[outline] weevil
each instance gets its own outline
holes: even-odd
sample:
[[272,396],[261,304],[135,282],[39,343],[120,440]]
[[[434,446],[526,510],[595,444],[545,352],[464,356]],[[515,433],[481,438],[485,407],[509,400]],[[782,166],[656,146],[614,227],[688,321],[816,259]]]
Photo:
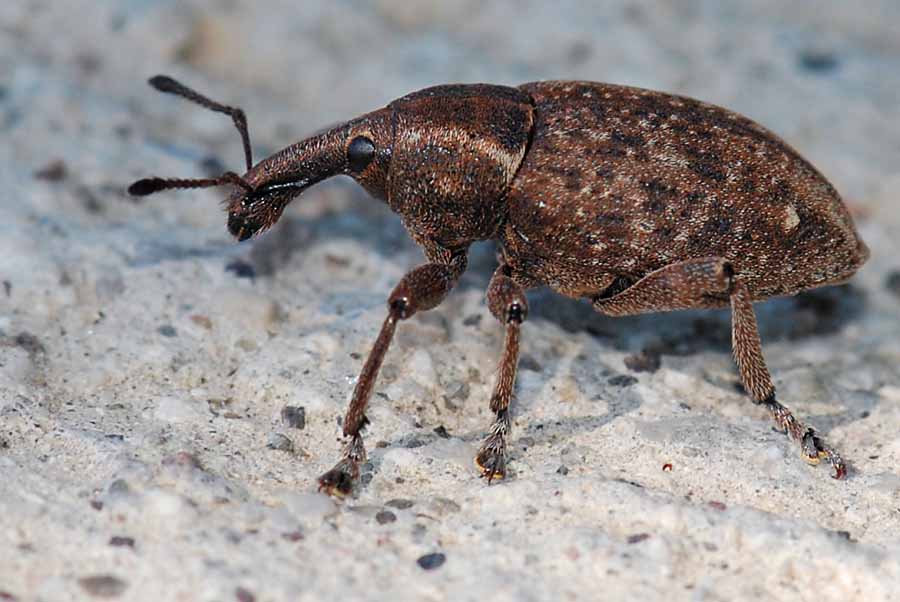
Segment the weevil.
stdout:
[[340,461],[318,479],[320,489],[336,495],[349,494],[367,456],[361,432],[368,423],[365,411],[398,323],[440,305],[466,269],[468,248],[474,241],[496,240],[499,262],[486,293],[488,309],[506,330],[490,404],[494,419],[474,461],[487,481],[506,476],[511,402],[519,353],[521,328],[529,313],[525,290],[544,286],[568,297],[588,299],[597,311],[613,316],[698,308],[731,308],[733,353],[744,388],[753,402],[766,408],[777,426],[799,444],[801,456],[812,465],[826,459],[838,480],[848,472],[840,454],[778,401],[762,352],[753,302],[848,280],[870,255],[838,193],[822,174],[779,137],[753,121],[729,110],[682,96],[612,84],[575,81],[542,81],[514,87],[483,84],[440,85],[414,92],[378,109],[287,147],[254,165],[244,111],[214,102],[168,77],[156,76],[151,85],[231,116],[243,140],[247,172],[205,179],[143,178],[130,186],[130,194],[145,195],[167,189],[230,186],[235,190],[227,200],[227,230],[242,241],[276,224],[287,204],[307,188],[334,175],[348,175],[399,215],[411,238],[423,248],[427,262],[407,272],[388,297],[387,314],[354,388],[342,426],[345,444]]

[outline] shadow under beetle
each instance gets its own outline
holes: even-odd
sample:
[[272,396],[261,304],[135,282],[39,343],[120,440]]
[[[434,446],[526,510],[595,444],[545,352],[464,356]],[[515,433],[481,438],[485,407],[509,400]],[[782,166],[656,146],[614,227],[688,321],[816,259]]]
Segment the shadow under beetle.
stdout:
[[475,460],[487,481],[505,476],[510,403],[519,353],[520,329],[529,312],[524,290],[543,285],[571,298],[588,297],[597,311],[614,316],[684,309],[731,307],[733,352],[744,385],[752,400],[768,409],[776,425],[799,443],[803,459],[814,464],[827,459],[837,479],[847,475],[843,458],[777,400],[761,348],[752,302],[847,280],[869,256],[838,193],[820,173],[785,142],[755,122],[727,110],[689,98],[635,88],[591,82],[547,81],[512,87],[479,84],[437,86],[409,94],[382,108],[296,143],[253,165],[244,112],[213,101],[163,75],[149,81],[159,91],[176,94],[232,117],[242,137],[247,166],[244,176],[229,172],[213,179],[142,179],[130,186],[130,194],[145,195],[167,189],[228,185],[236,189],[227,202],[229,232],[242,241],[277,223],[286,205],[309,186],[335,175],[349,175],[398,214],[413,240],[423,247],[428,262],[406,273],[388,298],[388,313],[356,385],[342,426],[347,442],[339,463],[319,478],[319,488],[338,495],[349,493],[367,456],[361,433],[368,421],[364,412],[398,322],[439,305],[466,269],[469,244],[490,238],[500,244],[500,261],[487,290],[488,310],[506,327],[505,341],[490,405],[495,418]]

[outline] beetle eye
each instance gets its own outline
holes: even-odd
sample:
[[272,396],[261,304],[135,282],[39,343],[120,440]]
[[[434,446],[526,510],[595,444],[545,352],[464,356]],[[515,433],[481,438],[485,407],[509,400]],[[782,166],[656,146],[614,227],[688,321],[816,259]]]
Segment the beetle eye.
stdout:
[[363,171],[373,159],[375,155],[375,147],[373,142],[368,138],[364,136],[358,136],[351,141],[347,151],[349,164],[352,171],[357,172]]

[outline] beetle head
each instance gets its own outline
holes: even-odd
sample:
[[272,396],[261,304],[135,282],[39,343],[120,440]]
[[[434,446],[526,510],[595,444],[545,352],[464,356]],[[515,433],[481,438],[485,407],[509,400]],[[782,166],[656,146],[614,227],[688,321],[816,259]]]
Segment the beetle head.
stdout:
[[148,81],[157,90],[182,96],[212,110],[230,115],[242,137],[248,171],[242,176],[229,171],[216,178],[200,179],[146,178],[133,183],[128,190],[131,195],[143,196],[167,189],[231,186],[237,189],[226,201],[228,216],[227,225],[230,233],[242,241],[267,229],[278,221],[286,205],[307,188],[334,175],[349,175],[358,181],[369,193],[378,198],[385,198],[392,139],[389,111],[384,109],[367,114],[290,146],[253,165],[246,119],[242,110],[217,103],[165,76],[157,76]]

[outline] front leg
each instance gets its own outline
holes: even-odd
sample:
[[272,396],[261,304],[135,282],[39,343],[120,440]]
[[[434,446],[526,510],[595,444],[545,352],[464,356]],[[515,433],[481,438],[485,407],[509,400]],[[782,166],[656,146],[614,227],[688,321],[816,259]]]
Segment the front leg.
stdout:
[[365,411],[385,356],[390,346],[398,321],[407,319],[418,312],[432,309],[441,303],[456,283],[467,265],[465,253],[454,254],[446,253],[446,263],[434,262],[417,267],[406,274],[392,292],[388,300],[388,313],[373,347],[364,365],[354,390],[343,424],[343,435],[348,438],[343,451],[342,459],[330,470],[318,478],[319,490],[334,495],[342,496],[350,493],[354,482],[359,477],[360,465],[366,461],[366,452],[361,432],[368,422]]
[[506,459],[507,439],[511,426],[509,408],[513,390],[519,353],[519,339],[521,325],[527,316],[528,306],[522,287],[510,278],[508,266],[501,265],[492,276],[487,293],[488,305],[491,312],[506,328],[503,353],[501,357],[496,381],[490,403],[490,409],[496,414],[489,433],[474,460],[489,484],[495,478],[503,478],[506,473]]
[[667,266],[649,274],[628,288],[609,298],[598,297],[592,301],[595,309],[608,315],[619,316],[682,309],[731,306],[733,354],[743,383],[753,402],[766,407],[777,426],[799,444],[802,456],[809,463],[816,464],[823,458],[831,464],[834,478],[841,479],[846,475],[846,467],[840,455],[826,444],[811,427],[806,427],[783,405],[776,400],[774,386],[764,360],[750,292],[727,259],[711,257],[688,260]]

